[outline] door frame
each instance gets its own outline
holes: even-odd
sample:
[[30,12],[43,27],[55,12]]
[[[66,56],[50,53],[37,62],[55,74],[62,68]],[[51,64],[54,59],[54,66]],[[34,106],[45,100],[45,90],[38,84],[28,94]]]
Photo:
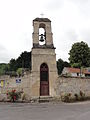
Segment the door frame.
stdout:
[[[46,63],[42,63],[40,67],[40,96],[49,96],[49,69],[47,64]],[[47,76],[45,76],[46,80],[45,81],[42,75],[44,71]],[[48,91],[46,93],[42,93],[45,91]],[[42,79],[43,79],[43,80],[42,81]],[[44,89],[44,90],[43,91],[43,89]]]

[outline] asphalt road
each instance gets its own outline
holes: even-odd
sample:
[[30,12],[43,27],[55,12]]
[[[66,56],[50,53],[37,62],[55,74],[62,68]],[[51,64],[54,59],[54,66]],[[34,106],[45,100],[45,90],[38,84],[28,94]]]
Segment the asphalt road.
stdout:
[[28,103],[0,103],[0,120],[90,120],[90,102],[82,102],[80,103],[67,103],[69,104],[63,103],[41,103],[39,104],[40,103],[35,104],[37,103],[32,104]]

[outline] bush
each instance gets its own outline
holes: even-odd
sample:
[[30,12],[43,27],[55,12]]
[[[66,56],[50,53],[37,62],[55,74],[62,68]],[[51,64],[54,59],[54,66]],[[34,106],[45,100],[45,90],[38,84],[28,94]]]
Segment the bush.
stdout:
[[86,99],[85,94],[84,92],[80,91],[78,95],[77,93],[74,94],[76,102],[77,101],[82,101]]
[[7,98],[12,102],[14,102],[18,100],[21,96],[21,93],[23,92],[19,92],[15,90],[10,90],[12,91],[8,91],[7,94]]
[[22,101],[26,100],[26,94],[24,92],[22,95]]
[[76,92],[74,95],[75,96],[75,100],[78,101],[79,100],[79,96]]
[[79,95],[80,93],[80,100],[85,100],[85,93],[81,91],[80,91]]
[[71,100],[71,93],[66,93],[65,95],[61,96],[61,101],[66,102],[70,102]]
[[24,72],[23,68],[18,68],[17,71],[17,73],[19,77],[22,76],[23,76]]
[[80,90],[79,94],[75,93],[74,96],[74,98],[71,93],[65,93],[65,94],[61,96],[61,101],[66,102],[72,102],[79,101],[83,101],[87,99],[88,99],[85,95],[85,93],[81,91]]

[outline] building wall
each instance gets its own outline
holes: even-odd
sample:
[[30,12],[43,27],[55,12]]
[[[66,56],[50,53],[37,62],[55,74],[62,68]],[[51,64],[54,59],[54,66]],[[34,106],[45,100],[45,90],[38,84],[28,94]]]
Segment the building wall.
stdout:
[[73,72],[70,72],[67,67],[64,67],[63,72],[62,70],[62,75],[64,75],[74,77],[81,77],[79,76],[84,77],[85,77],[85,74],[81,72],[82,73],[75,72],[77,73]]
[[88,78],[81,78],[77,77],[79,78],[75,77],[77,78],[73,77],[66,77],[68,78],[64,77],[58,77],[56,85],[57,86],[56,89],[57,96],[60,96],[65,93],[72,93],[74,96],[75,93],[79,94],[80,91],[83,91],[84,92],[86,96],[90,96],[90,79]]
[[[56,58],[55,49],[47,49],[49,48],[45,49],[37,48],[38,49],[34,48],[36,49],[32,49],[32,79],[33,83],[32,86],[33,84],[32,89],[32,96],[38,96],[39,98],[40,94],[40,67],[42,63],[46,63],[48,65],[49,71],[49,92],[50,96],[55,96],[56,94],[54,88],[55,82],[57,78],[57,71],[56,62]],[[33,87],[34,86],[36,87]]]
[[85,77],[85,75],[83,74],[77,73],[79,74],[75,73],[70,73],[70,76],[75,77],[81,77],[79,76]]

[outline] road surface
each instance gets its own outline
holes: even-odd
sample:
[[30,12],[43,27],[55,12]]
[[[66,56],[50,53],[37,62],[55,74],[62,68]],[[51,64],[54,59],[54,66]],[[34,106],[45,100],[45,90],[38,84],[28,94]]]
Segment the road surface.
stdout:
[[0,103],[0,120],[90,120],[90,103],[88,100],[88,102],[72,103],[66,103],[68,104],[64,103],[32,103],[34,104],[28,103]]

